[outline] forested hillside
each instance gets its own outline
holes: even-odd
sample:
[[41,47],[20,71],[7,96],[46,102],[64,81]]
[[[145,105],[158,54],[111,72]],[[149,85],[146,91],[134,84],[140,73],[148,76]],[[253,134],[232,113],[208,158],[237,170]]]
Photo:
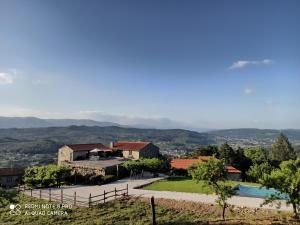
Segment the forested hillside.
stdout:
[[[271,146],[281,131],[276,130],[242,129],[223,130],[206,133],[200,133],[186,130],[176,129],[169,130],[126,128],[113,126],[107,127],[103,127],[73,126],[68,127],[59,127],[12,129],[0,129],[0,153],[1,155],[0,166],[13,166],[24,165],[45,164],[55,162],[58,148],[64,144],[75,143],[86,143],[101,142],[108,145],[110,141],[122,140],[135,141],[151,141],[160,147],[162,153],[177,155],[181,155],[194,150],[201,145],[218,144],[227,142],[234,147],[240,146],[242,147],[260,145],[267,146]],[[283,130],[282,132],[286,134],[292,143],[296,150],[300,147],[300,130]]]

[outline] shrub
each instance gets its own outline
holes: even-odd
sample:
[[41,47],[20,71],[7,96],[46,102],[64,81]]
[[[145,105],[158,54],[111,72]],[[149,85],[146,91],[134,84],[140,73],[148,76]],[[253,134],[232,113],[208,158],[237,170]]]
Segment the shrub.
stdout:
[[106,176],[102,176],[101,183],[101,184],[105,184],[118,180],[118,178],[114,175],[104,175]]

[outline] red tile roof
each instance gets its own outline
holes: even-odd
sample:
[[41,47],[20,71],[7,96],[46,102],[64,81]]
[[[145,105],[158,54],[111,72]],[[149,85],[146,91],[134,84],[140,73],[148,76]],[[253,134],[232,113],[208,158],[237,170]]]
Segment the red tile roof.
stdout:
[[23,175],[24,173],[24,168],[0,168],[0,176],[8,176],[19,175]]
[[[173,159],[170,163],[172,168],[181,169],[188,169],[188,167],[194,164],[201,163],[213,158],[213,157],[208,158],[206,157],[200,157],[197,159]],[[240,173],[242,172],[233,167],[229,165],[227,165],[226,168],[227,172],[230,173]]]
[[113,151],[108,147],[106,146],[101,143],[95,143],[91,144],[78,144],[64,145],[70,148],[74,151],[88,151],[98,148],[96,149],[100,149],[104,151]]
[[114,142],[113,144],[113,148],[116,149],[124,151],[130,151],[128,150],[135,151],[140,151],[145,148],[145,147],[151,143],[152,142],[135,142],[121,141],[117,141],[119,142]]
[[241,171],[237,169],[232,166],[228,165],[226,165],[226,169],[228,173],[241,173]]
[[202,162],[202,160],[198,159],[173,159],[170,163],[172,168],[181,169],[188,169],[189,166],[195,164]]

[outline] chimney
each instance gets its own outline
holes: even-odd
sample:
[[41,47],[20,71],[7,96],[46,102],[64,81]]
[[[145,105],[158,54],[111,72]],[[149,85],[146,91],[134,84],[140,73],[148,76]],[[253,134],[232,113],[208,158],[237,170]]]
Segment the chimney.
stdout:
[[110,143],[110,148],[112,149],[114,146],[114,142],[112,140]]

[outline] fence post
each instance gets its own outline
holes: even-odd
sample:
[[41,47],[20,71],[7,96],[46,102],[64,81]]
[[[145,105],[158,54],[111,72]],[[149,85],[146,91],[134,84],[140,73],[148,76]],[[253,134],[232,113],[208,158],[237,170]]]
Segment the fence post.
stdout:
[[42,193],[42,189],[40,189],[39,192],[39,197],[41,200]]
[[88,207],[91,207],[91,194],[90,192],[89,198]]
[[74,206],[76,206],[76,190],[74,193]]
[[155,209],[154,196],[152,196],[150,201],[151,201],[152,216],[152,225],[156,225],[156,220]]
[[126,186],[126,194],[128,197],[128,183]]
[[106,199],[105,200],[106,196],[106,193],[104,189],[104,193],[103,197],[104,195],[103,200],[104,204]]
[[51,203],[51,189],[49,189],[49,200]]
[[61,203],[63,203],[63,189],[61,187]]
[[117,197],[117,190],[115,186],[115,201]]
[[32,188],[30,188],[30,194],[32,198]]

